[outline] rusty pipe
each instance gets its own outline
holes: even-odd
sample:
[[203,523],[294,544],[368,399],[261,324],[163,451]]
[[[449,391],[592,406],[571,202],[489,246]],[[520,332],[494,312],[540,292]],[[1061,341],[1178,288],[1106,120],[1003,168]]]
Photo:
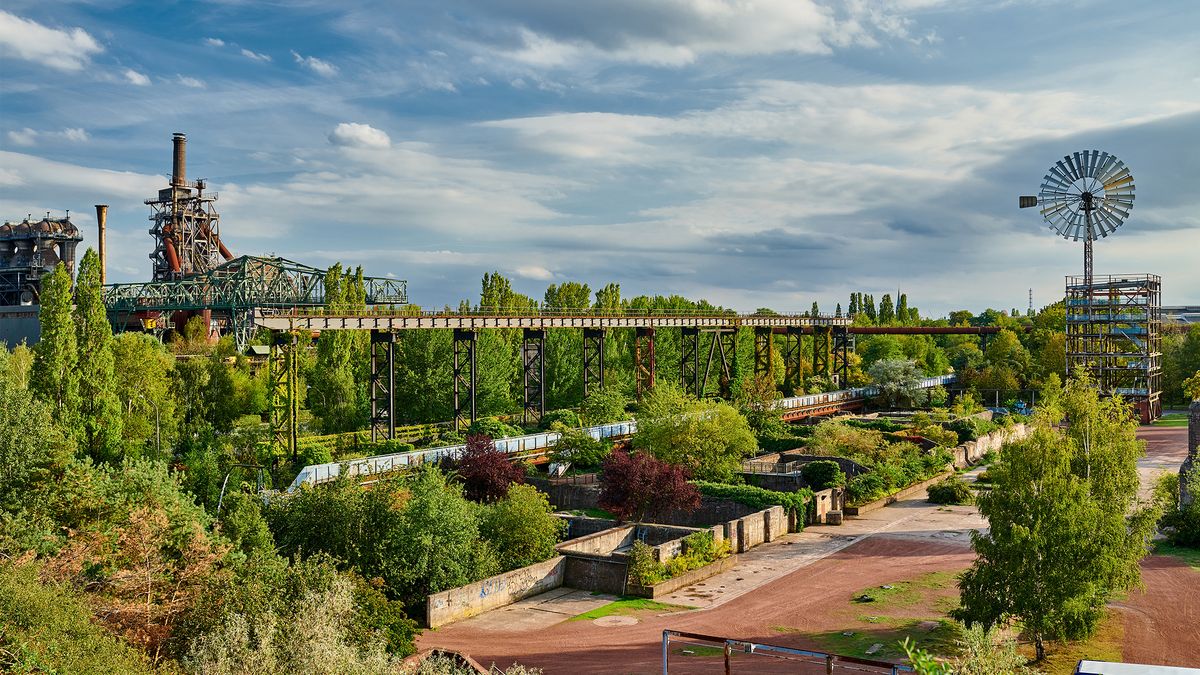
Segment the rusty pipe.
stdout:
[[180,260],[175,248],[174,242],[169,239],[165,241],[165,247],[166,255],[171,272],[181,272]]
[[106,283],[106,222],[108,205],[100,204],[95,205],[97,220],[98,252],[100,266],[100,282],[102,286]]
[[173,154],[172,185],[178,187],[186,186],[186,135],[183,133],[173,133]]

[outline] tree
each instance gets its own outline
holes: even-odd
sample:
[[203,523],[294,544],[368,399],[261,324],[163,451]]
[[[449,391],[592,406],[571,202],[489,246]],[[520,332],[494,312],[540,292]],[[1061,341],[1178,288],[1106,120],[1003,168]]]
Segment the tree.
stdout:
[[1182,388],[1186,398],[1190,398],[1192,400],[1200,400],[1200,369],[1193,376],[1183,382]]
[[116,392],[114,366],[113,335],[101,294],[100,263],[97,253],[89,248],[81,261],[76,287],[76,315],[80,403],[79,412],[79,449],[98,461],[117,461],[122,454],[123,428],[122,406]]
[[626,420],[629,416],[625,409],[627,400],[625,395],[618,386],[609,385],[591,393],[582,403],[579,410],[581,421],[584,425],[591,426],[606,424]]
[[881,395],[885,397],[890,407],[901,405],[923,405],[927,399],[927,393],[919,386],[923,374],[912,361],[901,359],[884,359],[871,365],[868,371],[873,382],[879,387]]
[[580,429],[559,424],[555,424],[552,429],[560,434],[559,438],[554,444],[551,456],[552,462],[563,463],[570,463],[574,469],[588,469],[599,468],[612,450],[611,442],[594,438],[588,433]]
[[700,494],[697,488],[688,481],[688,474],[684,467],[660,460],[644,452],[631,453],[621,450],[615,450],[603,465],[601,480],[600,507],[613,513],[622,521],[642,522],[646,519],[674,510],[692,511],[700,506]]
[[[1114,593],[1130,589],[1140,583],[1139,560],[1146,554],[1158,515],[1156,508],[1138,505],[1137,459],[1144,445],[1136,438],[1136,422],[1120,398],[1102,400],[1087,377],[1070,381],[1061,392],[1048,390],[1032,423],[1035,431],[1025,441],[1006,446],[1001,463],[989,469],[994,489],[978,496],[979,510],[989,521],[988,533],[971,535],[978,560],[961,578],[962,606],[955,616],[969,623],[981,623],[986,627],[1017,619],[1034,641],[1038,659],[1045,658],[1045,641],[1052,639],[1080,639],[1091,634],[1103,616],[1105,604]],[[1065,418],[1066,429],[1055,426]]]
[[702,480],[724,481],[731,480],[745,458],[753,455],[757,448],[757,441],[745,417],[728,403],[692,400],[674,387],[661,384],[644,401],[633,443],[634,448],[646,451],[660,460],[685,466],[695,477]]
[[126,453],[136,455],[139,448],[155,449],[156,433],[165,451],[170,449],[177,434],[176,401],[172,388],[175,360],[163,345],[151,336],[143,333],[127,332],[116,336],[113,342],[114,378],[114,391],[124,412],[122,429],[126,446]]
[[48,404],[33,397],[8,368],[10,356],[4,345],[0,343],[0,429],[4,430],[0,435],[0,510],[17,512],[20,508],[23,496],[29,494],[31,484],[42,470],[53,461],[58,450],[66,444],[59,429],[55,426]]
[[864,302],[863,311],[866,315],[869,323],[873,324],[876,323],[877,318],[877,314],[873,295],[867,295]]
[[880,325],[889,325],[895,321],[896,315],[891,294],[884,294],[879,304],[878,317],[878,321]]
[[897,322],[902,325],[909,322],[910,316],[906,294],[901,293],[897,301],[896,312]]
[[763,375],[758,376],[745,376],[738,381],[734,391],[736,405],[753,430],[759,434],[779,430],[783,428],[782,411],[774,405],[779,396],[774,379]]
[[480,526],[480,533],[495,549],[502,570],[512,570],[546,560],[554,556],[556,546],[566,529],[566,521],[554,515],[554,509],[550,504],[546,495],[529,485],[512,485],[504,498],[485,507]]
[[524,472],[519,464],[514,463],[507,454],[496,449],[492,438],[482,434],[473,434],[466,439],[466,447],[456,464],[457,475],[464,485],[464,492],[470,500],[482,502],[494,502],[503,498],[513,483],[521,483],[524,479]]
[[64,265],[60,263],[52,273],[42,278],[39,311],[40,339],[34,347],[34,365],[32,371],[30,385],[35,397],[47,402],[59,420],[70,420],[76,415],[79,408],[79,384],[77,334],[72,313],[72,280]]

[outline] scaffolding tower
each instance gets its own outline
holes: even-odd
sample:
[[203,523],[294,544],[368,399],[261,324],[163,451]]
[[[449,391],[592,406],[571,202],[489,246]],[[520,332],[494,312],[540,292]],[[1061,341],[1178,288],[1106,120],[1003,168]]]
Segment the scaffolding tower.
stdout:
[[1075,275],[1066,277],[1066,326],[1068,375],[1087,371],[1105,394],[1122,396],[1134,404],[1142,421],[1148,422],[1161,416],[1161,280],[1157,274],[1095,276],[1088,285],[1085,276]]

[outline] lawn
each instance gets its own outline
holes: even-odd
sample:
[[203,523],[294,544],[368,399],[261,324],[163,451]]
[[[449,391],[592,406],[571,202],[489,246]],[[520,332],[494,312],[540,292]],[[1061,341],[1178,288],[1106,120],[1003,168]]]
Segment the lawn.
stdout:
[[1189,424],[1187,415],[1179,413],[1166,414],[1161,418],[1151,423],[1151,426],[1164,427],[1185,427]]
[[[1046,647],[1047,655],[1044,661],[1030,665],[1046,675],[1069,675],[1075,672],[1076,666],[1081,659],[1122,662],[1122,644],[1124,640],[1124,622],[1120,613],[1110,610],[1091,639],[1084,641],[1068,643],[1047,643]],[[1033,643],[1022,643],[1020,647],[1021,653],[1032,659],[1035,650]]]
[[690,606],[678,605],[663,603],[644,598],[638,598],[626,597],[574,617],[570,621],[591,620],[603,617],[616,615],[627,616],[635,616],[643,612],[664,613],[684,611],[696,608]]
[[1153,553],[1157,555],[1173,556],[1181,559],[1192,568],[1200,571],[1200,549],[1183,547],[1173,545],[1166,542],[1157,542],[1154,547]]

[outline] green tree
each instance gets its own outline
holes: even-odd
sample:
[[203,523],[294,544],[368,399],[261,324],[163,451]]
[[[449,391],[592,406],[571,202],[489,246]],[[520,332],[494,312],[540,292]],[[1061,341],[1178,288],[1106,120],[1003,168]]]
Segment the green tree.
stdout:
[[728,403],[696,400],[686,396],[676,388],[660,384],[644,401],[633,443],[634,448],[648,452],[658,459],[687,467],[696,479],[715,481],[730,481],[745,458],[753,455],[757,448],[757,441],[746,419]]
[[580,405],[580,414],[581,422],[587,426],[592,426],[611,423],[628,419],[629,415],[626,411],[627,397],[618,386],[609,385],[592,392]]
[[52,273],[42,278],[39,312],[40,338],[34,348],[34,362],[30,384],[35,397],[47,402],[59,420],[72,420],[79,409],[79,383],[77,333],[72,312],[72,280],[65,266],[60,263]]
[[554,509],[549,503],[547,496],[530,485],[513,484],[503,499],[484,507],[480,525],[480,534],[495,550],[502,570],[512,570],[546,560],[555,555],[555,547],[565,532],[566,522],[554,515]]
[[905,405],[923,405],[927,400],[927,393],[919,386],[923,375],[914,362],[904,359],[885,359],[871,365],[868,372],[872,380],[880,389],[880,393],[888,402],[888,406],[895,407]]
[[888,325],[892,323],[896,320],[896,315],[891,294],[884,294],[879,304],[878,317],[878,321],[880,325]]
[[902,325],[908,323],[910,319],[910,314],[908,306],[907,295],[902,293],[901,293],[897,301],[896,312],[897,322]]
[[97,253],[89,248],[81,261],[76,287],[76,315],[80,403],[79,412],[79,449],[98,461],[117,461],[122,454],[123,436],[122,408],[115,387],[113,341],[112,331],[101,295],[100,262]]
[[0,343],[0,429],[4,430],[0,435],[0,511],[16,512],[20,509],[23,495],[29,496],[32,485],[53,461],[58,453],[66,444],[61,431],[55,426],[48,404],[32,397],[30,392],[22,386],[20,380],[9,368],[11,356],[4,345]]
[[[962,606],[955,615],[967,622],[990,626],[1017,619],[1034,642],[1038,659],[1044,658],[1047,639],[1080,639],[1090,635],[1103,617],[1105,604],[1115,593],[1135,587],[1140,582],[1139,561],[1146,554],[1158,515],[1156,508],[1139,505],[1136,461],[1144,446],[1136,437],[1137,424],[1120,398],[1101,400],[1091,382],[1085,378],[1070,381],[1062,391],[1048,391],[1032,423],[1034,431],[1027,440],[1005,447],[1001,463],[989,469],[994,489],[978,496],[979,510],[990,521],[987,534],[972,533],[977,562],[961,577]],[[1065,418],[1066,428],[1057,426]]]
[[175,359],[160,342],[145,333],[128,332],[117,335],[113,341],[114,379],[114,390],[124,412],[122,428],[127,454],[137,455],[141,449],[155,450],[156,432],[166,454],[172,447],[177,434],[176,401],[172,387]]

